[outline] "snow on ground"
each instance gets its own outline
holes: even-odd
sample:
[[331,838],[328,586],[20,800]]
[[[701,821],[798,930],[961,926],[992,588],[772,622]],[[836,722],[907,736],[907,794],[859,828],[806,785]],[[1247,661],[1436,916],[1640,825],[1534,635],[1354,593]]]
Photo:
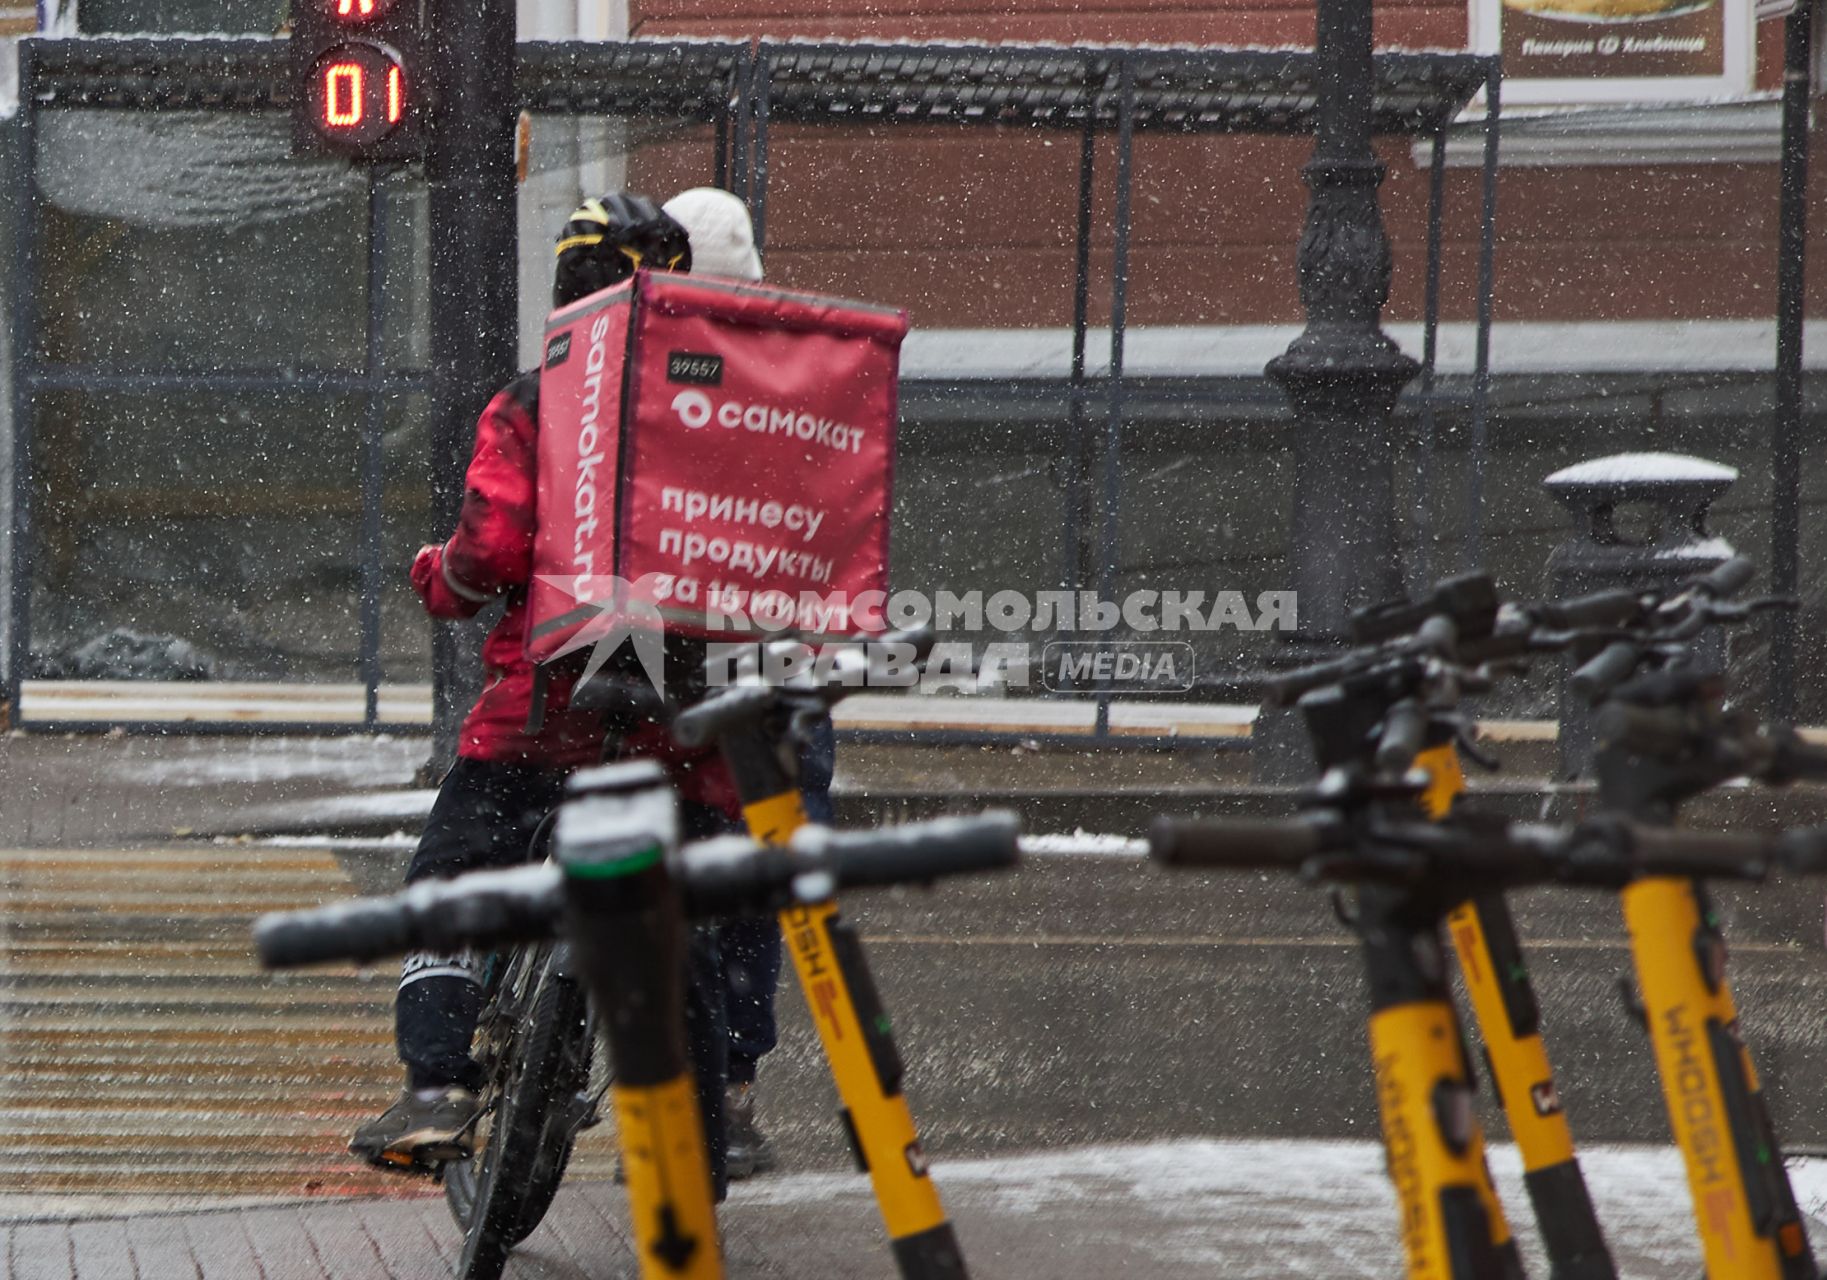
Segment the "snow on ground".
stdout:
[[1020,850],[1024,856],[1043,857],[1079,856],[1142,858],[1147,855],[1148,846],[1145,840],[1112,834],[1086,832],[1081,828],[1069,834],[1052,833],[1023,835],[1020,839]]
[[[933,1173],[962,1222],[975,1215],[1028,1215],[1044,1236],[1048,1218],[1064,1220],[1095,1214],[1132,1233],[1145,1233],[1163,1270],[1204,1263],[1218,1268],[1259,1251],[1279,1260],[1286,1276],[1388,1276],[1401,1270],[1394,1236],[1395,1208],[1379,1144],[1359,1141],[1210,1140],[1085,1147],[1026,1155],[938,1162]],[[1700,1270],[1681,1162],[1673,1148],[1593,1147],[1580,1152],[1587,1180],[1626,1280],[1662,1280]],[[860,1175],[812,1172],[740,1183],[731,1193],[731,1206],[791,1206],[843,1198],[867,1203],[869,1185]],[[1503,1201],[1534,1274],[1544,1274],[1515,1147],[1502,1143],[1491,1148],[1491,1162]],[[1827,1160],[1803,1160],[1789,1170],[1800,1203],[1812,1217],[1827,1211]]]
[[115,766],[120,776],[135,783],[155,787],[186,787],[312,779],[326,780],[367,787],[408,783],[428,751],[423,739],[351,736],[248,738],[223,748],[211,742],[209,751],[179,752]]
[[257,845],[284,848],[318,848],[356,853],[375,850],[390,851],[405,848],[417,848],[418,836],[402,831],[381,836],[361,837],[343,837],[323,835],[283,836],[260,837],[247,841],[242,837],[215,837],[216,844],[237,844],[245,842]]

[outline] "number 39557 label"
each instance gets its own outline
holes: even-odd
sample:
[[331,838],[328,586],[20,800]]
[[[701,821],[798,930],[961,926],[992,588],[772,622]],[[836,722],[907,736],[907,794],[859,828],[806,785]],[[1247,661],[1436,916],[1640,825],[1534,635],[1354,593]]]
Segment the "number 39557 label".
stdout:
[[676,351],[668,353],[667,380],[671,382],[710,386],[721,385],[724,359],[721,355]]

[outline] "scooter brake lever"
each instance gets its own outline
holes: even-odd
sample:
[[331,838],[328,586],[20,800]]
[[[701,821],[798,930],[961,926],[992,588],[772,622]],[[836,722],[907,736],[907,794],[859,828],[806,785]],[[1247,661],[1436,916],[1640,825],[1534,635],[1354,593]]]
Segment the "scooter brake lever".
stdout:
[[1462,724],[1457,728],[1455,735],[1455,745],[1460,754],[1469,759],[1488,772],[1495,772],[1501,769],[1501,762],[1477,745],[1474,733],[1469,726]]

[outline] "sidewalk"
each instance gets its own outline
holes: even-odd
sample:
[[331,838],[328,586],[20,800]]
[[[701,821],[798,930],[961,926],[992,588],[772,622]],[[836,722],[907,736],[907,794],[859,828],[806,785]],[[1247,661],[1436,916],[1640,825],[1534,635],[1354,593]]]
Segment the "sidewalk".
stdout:
[[[938,1163],[934,1170],[974,1275],[983,1280],[1100,1280],[1133,1275],[1159,1280],[1367,1280],[1399,1273],[1394,1207],[1377,1148],[1370,1143],[1192,1141]],[[14,1225],[4,1233],[8,1279],[106,1280],[117,1275],[154,1280],[446,1280],[460,1240],[440,1197],[322,1202],[298,1206]],[[891,1280],[895,1275],[865,1182],[854,1172],[773,1175],[738,1187],[719,1215],[725,1260],[731,1277],[841,1277],[845,1280]],[[1699,1271],[1680,1169],[1671,1151],[1612,1148],[1588,1151],[1584,1161],[1622,1280],[1665,1280]],[[572,1181],[538,1231],[517,1251],[506,1276],[520,1280],[635,1280],[637,1243],[618,1186]],[[1526,1215],[1527,1202],[1512,1149],[1493,1152],[1502,1197],[1513,1213]],[[1808,1207],[1827,1199],[1827,1167],[1796,1171],[1797,1194]],[[1532,1275],[1546,1274],[1530,1222],[1515,1222]]]

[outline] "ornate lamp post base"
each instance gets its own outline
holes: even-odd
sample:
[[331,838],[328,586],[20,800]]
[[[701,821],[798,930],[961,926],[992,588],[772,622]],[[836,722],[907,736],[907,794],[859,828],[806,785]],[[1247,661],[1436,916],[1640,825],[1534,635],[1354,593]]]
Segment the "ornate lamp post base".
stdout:
[[[1286,391],[1297,419],[1295,503],[1290,522],[1290,565],[1299,603],[1299,626],[1281,657],[1290,663],[1314,658],[1343,642],[1351,610],[1395,595],[1402,588],[1394,515],[1393,444],[1387,422],[1398,396],[1421,367],[1380,330],[1379,317],[1388,295],[1392,257],[1377,198],[1385,170],[1370,146],[1374,77],[1369,0],[1319,0],[1316,54],[1321,71],[1318,129],[1314,156],[1302,171],[1312,194],[1297,256],[1299,288],[1308,319],[1304,330],[1265,370]],[[1289,712],[1265,712],[1257,719],[1252,752],[1258,781],[1294,784],[1311,777],[1313,766]]]

